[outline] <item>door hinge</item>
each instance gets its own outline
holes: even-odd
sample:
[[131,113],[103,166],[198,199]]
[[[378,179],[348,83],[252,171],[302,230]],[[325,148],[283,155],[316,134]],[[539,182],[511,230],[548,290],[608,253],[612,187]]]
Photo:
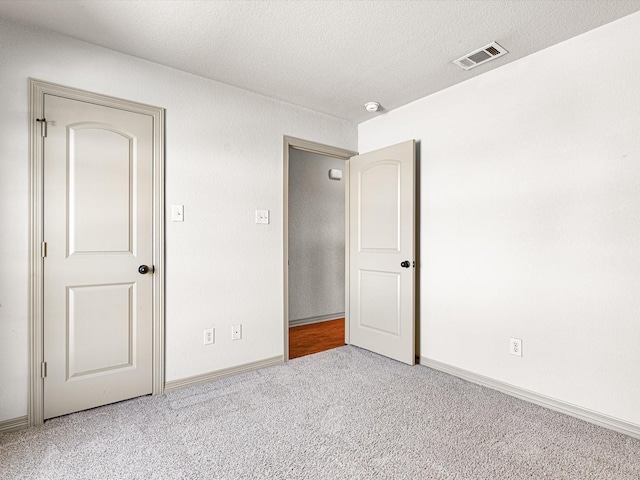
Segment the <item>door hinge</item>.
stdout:
[[42,242],[41,247],[41,254],[42,258],[45,258],[47,255],[47,244],[46,242]]
[[47,123],[46,118],[42,118],[40,119],[36,119],[36,122],[40,123],[41,127],[41,136],[43,137],[47,137]]
[[41,367],[41,376],[42,378],[46,378],[47,374],[47,364],[46,362],[42,362]]

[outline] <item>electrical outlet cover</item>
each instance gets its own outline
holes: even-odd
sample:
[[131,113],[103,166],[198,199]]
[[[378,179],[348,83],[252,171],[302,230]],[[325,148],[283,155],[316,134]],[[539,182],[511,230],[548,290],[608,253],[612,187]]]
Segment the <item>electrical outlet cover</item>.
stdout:
[[204,339],[204,345],[206,345],[213,344],[215,340],[214,333],[214,328],[208,328],[210,329],[205,329],[203,333]]
[[270,219],[269,210],[256,210],[255,213],[255,223],[258,224],[268,224],[270,223]]
[[522,357],[522,339],[514,338],[510,338],[509,341],[509,353],[516,356]]

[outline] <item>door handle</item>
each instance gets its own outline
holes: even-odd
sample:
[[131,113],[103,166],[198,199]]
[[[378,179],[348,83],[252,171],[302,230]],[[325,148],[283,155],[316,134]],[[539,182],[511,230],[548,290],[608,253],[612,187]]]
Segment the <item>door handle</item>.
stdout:
[[410,263],[407,259],[406,261],[401,262],[401,267],[405,268],[409,268],[410,267]]
[[138,272],[141,274],[145,274],[149,272],[149,271],[153,272],[154,270],[152,266],[151,268],[146,265],[141,265],[140,267],[139,265]]

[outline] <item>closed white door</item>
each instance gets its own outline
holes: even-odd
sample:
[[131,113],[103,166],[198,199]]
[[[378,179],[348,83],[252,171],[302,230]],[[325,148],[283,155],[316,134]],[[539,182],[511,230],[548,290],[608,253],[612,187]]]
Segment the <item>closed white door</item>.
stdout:
[[[46,255],[44,259],[44,360],[46,364],[44,383],[44,419],[152,393],[152,299],[153,153],[153,120],[151,116],[47,94],[44,98],[47,136],[44,140],[44,239],[46,243]],[[139,273],[141,265],[149,268],[148,273]]]
[[415,142],[411,140],[400,144],[352,157],[350,163],[349,221],[350,293],[349,340],[352,344],[411,365],[415,363]]

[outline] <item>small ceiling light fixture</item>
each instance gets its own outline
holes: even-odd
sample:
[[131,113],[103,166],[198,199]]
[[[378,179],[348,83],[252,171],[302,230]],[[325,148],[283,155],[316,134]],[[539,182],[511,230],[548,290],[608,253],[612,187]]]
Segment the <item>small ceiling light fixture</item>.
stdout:
[[378,110],[380,107],[380,103],[376,102],[366,102],[364,106],[367,111],[372,113],[378,111]]

